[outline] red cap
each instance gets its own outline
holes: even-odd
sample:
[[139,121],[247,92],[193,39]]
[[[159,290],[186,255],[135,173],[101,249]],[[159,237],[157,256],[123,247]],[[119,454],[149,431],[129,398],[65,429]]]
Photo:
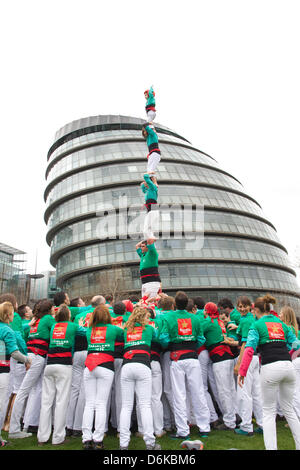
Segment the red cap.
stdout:
[[208,314],[209,315],[214,315],[218,314],[218,308],[216,304],[212,302],[207,302],[209,303],[206,303],[204,308]]
[[126,308],[126,312],[127,311],[131,313],[132,313],[133,309],[133,303],[129,300],[125,300],[121,301],[123,302]]

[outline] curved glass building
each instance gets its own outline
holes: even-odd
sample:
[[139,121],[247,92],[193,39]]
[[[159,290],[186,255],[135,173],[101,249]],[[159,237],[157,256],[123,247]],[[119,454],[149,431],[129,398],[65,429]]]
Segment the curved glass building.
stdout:
[[[138,224],[133,222],[145,216],[144,196],[139,186],[146,170],[148,149],[141,132],[144,120],[127,116],[99,115],[74,121],[59,129],[48,153],[46,176],[47,183],[44,195],[46,206],[44,219],[48,227],[47,241],[51,248],[51,263],[56,269],[58,286],[67,291],[71,297],[88,295],[113,290],[124,296],[140,291],[139,260],[134,247],[143,236]],[[159,186],[158,201],[162,208],[161,217],[170,229],[169,236],[165,236],[162,225],[156,246],[159,253],[159,268],[163,290],[171,295],[181,288],[192,296],[199,295],[208,300],[217,302],[221,297],[230,297],[234,303],[238,295],[245,294],[253,299],[268,291],[275,295],[280,305],[289,304],[300,314],[300,290],[286,250],[278,238],[275,227],[266,218],[259,203],[245,192],[241,183],[221,168],[214,158],[196,148],[183,137],[162,125],[156,124],[161,154],[157,175]],[[198,234],[202,244],[193,243],[180,232],[187,226],[176,229],[176,224],[186,208],[193,213],[199,206],[203,209],[201,223],[193,217],[186,232]],[[176,205],[177,209],[169,211],[171,205]]]

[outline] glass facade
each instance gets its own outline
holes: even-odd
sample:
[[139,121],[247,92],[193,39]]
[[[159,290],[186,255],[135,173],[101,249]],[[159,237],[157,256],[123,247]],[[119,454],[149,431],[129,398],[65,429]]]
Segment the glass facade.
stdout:
[[[159,255],[159,268],[163,290],[173,295],[179,288],[193,295],[201,295],[207,300],[215,301],[226,296],[235,301],[238,295],[245,293],[253,299],[265,292],[271,292],[277,297],[279,305],[290,304],[300,315],[300,290],[286,250],[282,245],[272,224],[265,216],[261,207],[251,195],[246,194],[241,183],[221,168],[214,158],[195,148],[184,138],[162,125],[156,124],[161,152],[161,160],[158,166],[159,199],[162,224],[156,244]],[[48,228],[47,241],[51,248],[51,263],[56,269],[57,285],[68,292],[71,297],[105,292],[106,285],[117,280],[119,295],[124,297],[129,293],[140,292],[139,259],[135,251],[135,245],[142,237],[142,222],[145,216],[144,197],[140,187],[146,169],[148,148],[141,134],[143,120],[131,117],[105,115],[86,118],[71,122],[59,130],[49,151],[46,173],[47,184],[44,195],[46,205],[45,218]],[[200,207],[204,212],[202,223],[194,219],[189,226],[190,231],[198,236],[198,245],[184,238],[175,227],[183,207]],[[134,233],[118,231],[115,236],[99,237],[99,229],[108,221],[115,222],[122,215],[126,227],[138,216],[141,220]],[[167,220],[172,228],[169,239],[163,237],[163,220]],[[177,205],[176,209],[167,214],[169,205]]]

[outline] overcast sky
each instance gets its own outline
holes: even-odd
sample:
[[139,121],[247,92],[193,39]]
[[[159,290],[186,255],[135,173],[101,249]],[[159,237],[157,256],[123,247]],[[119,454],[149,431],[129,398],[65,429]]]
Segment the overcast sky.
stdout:
[[194,0],[129,1],[77,0],[14,0],[1,3],[0,18],[1,56],[1,232],[0,241],[27,252],[28,270],[34,271],[37,252],[37,271],[50,269],[49,256],[50,250],[45,240],[46,228],[43,217],[45,207],[43,199],[47,152],[58,129],[70,121],[93,115],[118,114],[145,118],[143,91],[153,83],[157,100],[157,121],[187,138],[194,146],[214,157],[222,168],[238,178],[247,192],[259,202],[266,216],[275,226],[282,244],[288,249],[291,260],[295,262],[297,249],[300,245],[300,218],[299,213],[300,191],[299,177],[300,161],[300,62],[299,58],[300,36],[300,0]]

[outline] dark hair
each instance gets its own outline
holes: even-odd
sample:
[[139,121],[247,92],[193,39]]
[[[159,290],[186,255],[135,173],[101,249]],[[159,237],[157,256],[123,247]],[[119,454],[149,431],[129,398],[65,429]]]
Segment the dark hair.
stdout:
[[139,302],[140,299],[138,295],[133,294],[129,296],[128,299],[129,300],[132,302]]
[[218,303],[217,305],[220,309],[220,307],[224,309],[228,308],[233,309],[234,307],[233,303],[232,302],[229,298],[225,298],[221,299]]
[[182,291],[178,291],[175,296],[175,304],[177,309],[181,310],[185,310],[188,303],[188,296]]
[[23,320],[24,319],[26,311],[26,307],[28,306],[27,304],[23,304],[19,306],[17,310],[17,312],[20,316]]
[[250,299],[246,296],[241,296],[239,297],[238,298],[236,303],[237,305],[241,304],[245,306],[250,306],[251,308],[252,303]]
[[17,308],[17,300],[14,294],[10,293],[5,293],[7,294],[2,294],[0,297],[0,304],[6,302],[10,302],[13,306],[15,312]]
[[37,305],[34,313],[34,317],[37,318],[41,318],[46,315],[49,314],[51,314],[51,311],[53,306],[53,302],[49,300],[41,300]]
[[193,299],[191,298],[189,298],[188,301],[186,308],[187,311],[191,313],[194,307],[196,306]]
[[262,313],[265,312],[269,312],[270,310],[270,304],[274,304],[276,303],[276,299],[270,294],[266,294],[264,297],[260,297],[256,299],[254,303],[254,307],[259,309]]
[[147,309],[150,313],[151,320],[152,319],[156,318],[155,317],[154,310],[152,308],[148,307],[147,306]]
[[199,309],[204,309],[205,303],[204,299],[202,297],[198,296],[194,298],[193,299],[194,303],[197,307]]
[[71,316],[70,311],[67,305],[63,304],[58,308],[58,309],[55,314],[55,318],[56,322],[69,321]]
[[81,297],[79,297],[72,299],[70,302],[70,306],[73,307],[78,307],[79,302],[81,299]]
[[105,300],[108,302],[112,302],[113,300],[113,295],[109,294],[105,295]]
[[54,296],[53,301],[55,306],[59,306],[64,303],[64,302],[66,298],[66,293],[64,292],[57,292]]
[[114,313],[118,315],[124,315],[126,311],[126,307],[124,303],[121,301],[119,301],[114,303],[113,308]]

